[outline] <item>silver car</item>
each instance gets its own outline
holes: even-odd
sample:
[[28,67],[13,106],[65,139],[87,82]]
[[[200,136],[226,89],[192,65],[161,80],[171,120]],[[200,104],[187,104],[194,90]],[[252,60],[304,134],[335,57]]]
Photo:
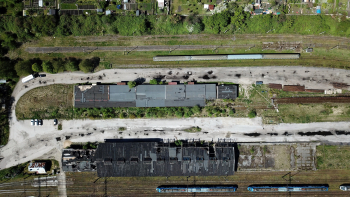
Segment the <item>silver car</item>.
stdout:
[[34,121],[34,125],[37,126],[38,126],[38,119],[35,119]]
[[34,126],[34,119],[31,119],[31,125]]

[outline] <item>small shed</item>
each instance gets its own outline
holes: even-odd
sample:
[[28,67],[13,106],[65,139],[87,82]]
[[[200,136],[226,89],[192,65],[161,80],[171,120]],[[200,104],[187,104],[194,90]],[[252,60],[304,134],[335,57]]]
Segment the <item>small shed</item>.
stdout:
[[158,8],[160,9],[164,9],[164,0],[157,0],[158,2]]
[[213,8],[216,6],[212,5],[207,6],[209,7],[209,11],[210,9],[211,11],[215,9]]
[[103,9],[97,9],[97,11],[96,9],[97,13],[102,13],[103,11]]
[[140,14],[140,10],[136,10],[136,16],[139,16]]
[[5,79],[0,79],[0,84],[3,84],[7,82]]
[[204,4],[204,9],[209,9],[209,4]]
[[50,9],[48,13],[50,15],[56,15],[56,10],[54,9]]
[[110,10],[106,10],[106,15],[110,15],[111,13],[111,11]]
[[263,81],[256,81],[256,85],[262,85],[263,83]]

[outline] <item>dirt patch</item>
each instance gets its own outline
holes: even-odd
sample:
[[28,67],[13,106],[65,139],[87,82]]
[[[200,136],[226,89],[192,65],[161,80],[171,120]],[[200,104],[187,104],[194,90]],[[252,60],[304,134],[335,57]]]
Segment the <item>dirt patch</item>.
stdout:
[[239,145],[239,151],[240,153],[238,163],[238,171],[257,171],[264,170],[262,171],[271,170],[290,170],[291,167],[290,162],[290,146],[280,145]]
[[63,144],[64,149],[65,148],[68,147],[73,143],[69,140],[65,140]]

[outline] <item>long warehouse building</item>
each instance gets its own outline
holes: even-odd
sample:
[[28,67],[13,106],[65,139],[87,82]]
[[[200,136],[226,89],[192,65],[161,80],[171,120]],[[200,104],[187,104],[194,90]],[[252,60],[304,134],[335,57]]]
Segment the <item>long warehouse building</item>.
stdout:
[[202,107],[206,105],[206,100],[225,99],[235,99],[238,93],[238,89],[236,85],[215,86],[217,84],[197,84],[189,85],[180,84],[176,85],[140,85],[130,89],[127,85],[87,85],[75,86],[74,95],[74,106],[78,108],[86,107],[84,108],[121,107],[190,107],[198,105]]
[[204,143],[197,141],[182,141],[180,145],[173,142],[153,141],[148,141],[126,142],[122,140],[111,139],[99,144],[96,150],[94,160],[97,167],[97,173],[99,177],[110,177],[163,176],[222,176],[233,175],[235,170],[235,152],[234,143],[230,142]]

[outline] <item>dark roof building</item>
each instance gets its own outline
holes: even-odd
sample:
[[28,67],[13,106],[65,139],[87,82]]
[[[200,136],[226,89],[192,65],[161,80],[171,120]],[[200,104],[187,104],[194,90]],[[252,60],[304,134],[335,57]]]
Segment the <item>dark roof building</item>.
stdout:
[[233,99],[233,100],[237,98],[238,94],[238,90],[237,85],[220,85],[222,86],[217,86],[217,98],[220,99]]
[[161,141],[151,142],[111,142],[107,142],[99,144],[95,154],[95,160],[97,167],[97,172],[99,177],[123,177],[146,176],[220,176],[233,175],[235,170],[235,151],[233,143],[221,143],[211,144],[207,143],[183,141],[181,145],[177,145],[173,142],[165,143]]
[[205,100],[213,100],[217,98],[216,93],[216,84],[204,84],[186,85],[180,84],[178,85],[140,85],[131,89],[125,85],[97,85],[93,86],[91,85],[75,86],[75,107],[91,107],[89,108],[98,107],[165,107],[196,106],[196,105],[205,106]]
[[63,171],[68,172],[77,172],[94,171],[96,170],[96,166],[94,162],[93,157],[95,153],[95,149],[87,149],[89,150],[81,149],[64,149],[62,153],[62,167]]
[[50,9],[49,11],[49,15],[56,15],[56,10],[54,9]]

